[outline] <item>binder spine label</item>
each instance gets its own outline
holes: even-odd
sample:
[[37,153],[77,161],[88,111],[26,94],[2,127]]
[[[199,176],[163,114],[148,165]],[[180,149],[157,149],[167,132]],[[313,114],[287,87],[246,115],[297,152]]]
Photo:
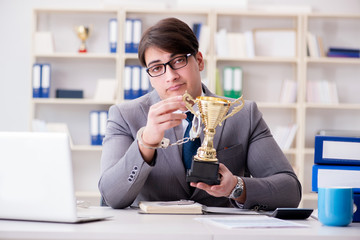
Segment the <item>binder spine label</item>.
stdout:
[[324,141],[323,144],[323,158],[336,159],[343,159],[356,160],[360,161],[360,142],[350,142],[330,141]]
[[349,187],[353,188],[354,192],[360,193],[360,166],[344,166],[338,165],[340,166],[332,165],[314,165],[312,173],[312,191],[317,192],[319,187]]

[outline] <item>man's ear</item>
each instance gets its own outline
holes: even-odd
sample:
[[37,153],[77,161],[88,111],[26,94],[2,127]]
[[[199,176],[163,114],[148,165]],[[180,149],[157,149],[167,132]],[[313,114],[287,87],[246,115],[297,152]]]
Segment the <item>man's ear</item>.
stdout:
[[199,51],[196,55],[195,57],[198,64],[199,70],[200,71],[202,71],[204,68],[204,60],[201,52]]

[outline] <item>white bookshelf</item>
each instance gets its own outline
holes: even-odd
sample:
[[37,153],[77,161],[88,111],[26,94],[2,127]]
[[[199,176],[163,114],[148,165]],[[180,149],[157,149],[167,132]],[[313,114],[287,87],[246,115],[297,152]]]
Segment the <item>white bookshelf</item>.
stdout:
[[290,149],[284,150],[285,155],[286,155],[300,179],[301,173],[301,161],[299,148],[301,139],[299,138],[302,127],[300,123],[301,110],[300,106],[301,100],[300,86],[297,90],[296,103],[279,103],[279,97],[281,94],[282,81],[286,79],[291,79],[299,85],[302,77],[302,37],[303,25],[302,16],[297,14],[271,13],[225,10],[227,11],[215,11],[215,20],[216,23],[214,33],[224,28],[229,32],[241,33],[258,29],[293,29],[296,34],[295,57],[280,57],[258,56],[255,50],[255,57],[218,57],[214,51],[214,65],[221,70],[225,66],[232,66],[241,67],[243,71],[243,94],[246,99],[255,100],[267,123],[273,132],[280,125],[285,126],[291,124],[297,124],[298,128],[294,141]]
[[[101,78],[111,78],[120,81],[121,77],[119,66],[120,54],[110,54],[108,40],[108,22],[110,18],[120,18],[118,9],[34,9],[33,14],[33,45],[36,31],[51,32],[54,40],[54,52],[50,54],[37,54],[33,48],[31,63],[51,63],[51,86],[50,98],[31,98],[31,110],[30,127],[33,119],[39,119],[49,123],[65,123],[68,127],[73,142],[71,146],[72,153],[75,185],[75,189],[78,197],[94,203],[99,202],[100,196],[97,187],[100,171],[101,146],[90,146],[89,121],[89,113],[93,110],[108,110],[109,106],[115,104],[119,100],[107,101],[101,101],[93,99],[95,91],[97,80]],[[88,40],[86,41],[88,53],[82,54],[77,51],[80,45],[80,41],[77,37],[73,27],[80,24],[93,25],[93,29]],[[59,99],[54,97],[56,88],[63,89],[84,90],[84,99]],[[117,89],[118,97],[122,96]]]
[[[359,130],[360,110],[360,97],[356,89],[360,88],[358,77],[360,73],[360,59],[356,58],[342,58],[326,57],[326,51],[322,57],[307,57],[304,53],[303,66],[304,76],[302,80],[303,92],[303,98],[304,100],[302,104],[303,112],[301,121],[304,128],[302,132],[302,142],[300,149],[302,162],[301,171],[304,173],[302,179],[304,194],[303,202],[309,206],[314,206],[317,200],[317,194],[311,192],[311,177],[309,181],[309,176],[314,160],[314,135],[321,129],[350,130]],[[306,38],[305,36],[308,31],[322,38],[324,48],[325,52],[329,47],[336,47],[359,48],[360,34],[353,30],[360,27],[360,15],[328,14],[309,14],[304,16],[304,42]],[[338,94],[339,103],[332,104],[307,102],[306,96],[306,90],[307,80],[314,80],[317,79],[324,79],[336,82]],[[302,51],[306,52],[305,45]]]
[[[345,42],[340,41],[337,34],[332,32],[334,28],[344,36],[351,36],[355,26],[360,27],[360,15],[350,15],[294,14],[263,12],[254,12],[241,10],[159,9],[115,8],[111,9],[35,9],[33,16],[33,36],[36,31],[52,31],[55,42],[55,52],[51,54],[32,54],[32,63],[39,62],[52,63],[52,87],[84,89],[84,99],[55,99],[53,88],[50,99],[31,99],[31,120],[38,118],[51,122],[67,122],[74,143],[72,147],[77,197],[95,200],[99,199],[97,184],[100,172],[101,146],[90,146],[88,113],[92,110],[107,110],[113,104],[123,102],[123,84],[124,66],[128,64],[139,64],[137,54],[124,53],[124,29],[126,18],[137,18],[142,20],[143,31],[161,19],[168,17],[178,17],[191,26],[198,21],[210,27],[208,51],[203,54],[205,58],[205,69],[201,76],[207,79],[206,85],[215,92],[217,77],[216,69],[222,70],[225,66],[240,66],[243,71],[243,92],[245,99],[255,100],[263,114],[272,132],[279,125],[296,124],[298,128],[291,148],[284,151],[295,170],[303,186],[303,196],[302,207],[314,206],[317,194],[311,193],[311,168],[313,160],[313,140],[316,129],[326,127],[332,129],[344,127],[360,130],[360,96],[347,96],[343,91],[360,88],[359,83],[350,77],[360,75],[360,59],[339,59],[323,57],[317,58],[306,57],[306,34],[308,30],[321,35],[328,40],[324,47],[331,45],[331,41],[351,47],[360,42],[360,33],[355,33],[355,37],[347,37]],[[221,28],[225,28],[230,32],[241,32],[257,29],[293,29],[296,34],[296,55],[292,57],[229,57],[217,56],[215,35]],[[347,78],[341,79],[340,104],[307,103],[306,98],[306,80],[315,77],[327,76],[328,71],[340,71]],[[96,82],[98,78],[115,78],[118,82],[117,97],[112,101],[98,101],[93,99]],[[80,43],[71,27],[77,24],[94,24],[94,31],[88,41],[88,53],[80,54],[76,51]],[[283,79],[292,79],[298,83],[296,103],[280,103],[281,86]],[[107,35],[109,18],[117,18],[119,31],[117,50],[116,54],[109,54]],[[330,75],[333,81],[340,81],[338,73]],[[324,22],[332,28],[324,27]],[[349,117],[354,113],[356,117]]]

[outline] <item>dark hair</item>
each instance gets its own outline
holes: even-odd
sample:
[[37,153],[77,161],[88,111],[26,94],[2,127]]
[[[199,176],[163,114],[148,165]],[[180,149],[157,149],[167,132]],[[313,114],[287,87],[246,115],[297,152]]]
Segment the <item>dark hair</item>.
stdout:
[[176,18],[167,18],[159,21],[158,23],[146,30],[142,36],[139,46],[138,57],[142,65],[146,67],[145,56],[145,51],[150,47],[157,47],[167,52],[175,54],[185,54],[190,53],[194,55],[198,52],[199,43],[195,35],[192,30],[187,24],[180,20]]

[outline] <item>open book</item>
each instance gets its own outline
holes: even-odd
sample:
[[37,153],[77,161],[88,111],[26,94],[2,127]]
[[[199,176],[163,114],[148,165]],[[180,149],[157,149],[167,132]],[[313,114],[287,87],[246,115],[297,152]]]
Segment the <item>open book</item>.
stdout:
[[180,200],[178,201],[141,201],[139,204],[141,214],[142,213],[147,213],[168,214],[201,214],[203,213],[202,208],[204,207],[200,204],[190,200]]

